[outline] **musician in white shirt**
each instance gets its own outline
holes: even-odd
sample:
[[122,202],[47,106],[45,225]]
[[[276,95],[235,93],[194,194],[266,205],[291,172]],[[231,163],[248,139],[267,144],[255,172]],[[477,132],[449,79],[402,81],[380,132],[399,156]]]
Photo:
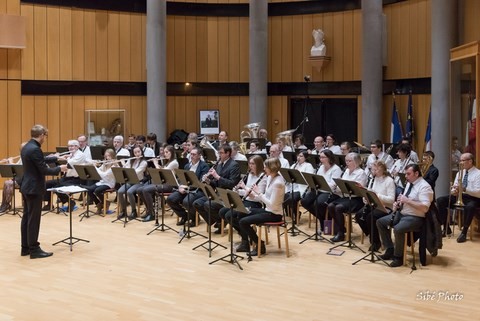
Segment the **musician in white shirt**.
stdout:
[[372,141],[370,145],[370,149],[372,153],[368,156],[365,168],[365,172],[369,177],[370,175],[371,168],[374,163],[379,160],[385,163],[388,171],[389,170],[390,170],[394,164],[394,160],[390,155],[385,152],[382,151],[382,148],[383,144],[381,140],[374,140],[376,141]]
[[326,137],[326,144],[325,149],[331,150],[334,154],[341,155],[342,153],[340,146],[336,145],[335,144],[336,141],[334,135],[332,134],[328,134]]
[[[393,203],[395,200],[395,184],[392,178],[388,174],[386,165],[383,161],[379,160],[372,163],[371,172],[372,178],[367,186],[368,190],[375,192],[385,208],[393,208]],[[378,251],[381,247],[381,243],[376,225],[376,221],[387,214],[366,204],[363,208],[356,213],[355,220],[358,223],[365,235],[370,235],[371,246],[370,250]],[[372,220],[373,218],[373,229],[371,232]]]
[[415,163],[410,156],[411,149],[409,145],[405,144],[401,144],[397,150],[397,155],[400,157],[395,162],[393,166],[391,167],[390,172],[394,179],[396,186],[396,194],[397,196],[403,192],[404,186],[399,174],[404,174],[406,166]]
[[[285,187],[286,191],[284,198],[283,208],[286,213],[290,213],[293,220],[295,220],[298,206],[297,204],[300,200],[304,194],[307,189],[308,185],[295,183],[293,185],[293,195],[292,192],[292,183],[288,182]],[[306,161],[308,154],[305,150],[297,154],[297,162],[291,166],[291,169],[295,169],[301,172],[314,173],[314,168],[310,163]],[[293,208],[291,207],[293,202]]]
[[[363,206],[363,202],[362,198],[354,195],[350,196],[345,196],[329,203],[328,208],[329,216],[334,218],[335,228],[337,234],[330,240],[334,242],[345,241],[345,219],[343,213],[348,212],[352,213],[358,211]],[[347,168],[342,176],[342,179],[356,182],[360,186],[365,187],[367,183],[367,176],[360,166],[361,162],[361,158],[359,154],[355,153],[348,153],[345,158]]]
[[[342,171],[339,166],[335,164],[335,158],[333,154],[330,150],[325,150],[320,153],[320,159],[321,165],[316,174],[323,176],[333,193],[326,191],[318,191],[318,197],[315,190],[308,191],[301,201],[302,206],[315,216],[320,221],[321,231],[324,231],[324,223],[326,211],[328,203],[341,197],[341,193],[333,179],[342,177]],[[315,197],[316,199],[316,208],[315,205]]]

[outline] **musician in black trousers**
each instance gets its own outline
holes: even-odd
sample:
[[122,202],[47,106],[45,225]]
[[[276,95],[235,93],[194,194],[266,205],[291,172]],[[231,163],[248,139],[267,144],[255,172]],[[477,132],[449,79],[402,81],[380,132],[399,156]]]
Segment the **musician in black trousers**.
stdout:
[[48,135],[48,130],[41,125],[35,125],[31,130],[31,139],[23,148],[21,152],[21,156],[24,172],[21,188],[24,206],[24,213],[21,223],[21,255],[24,256],[30,255],[30,259],[48,257],[54,254],[50,252],[45,252],[41,249],[38,240],[40,226],[42,202],[44,194],[46,190],[45,183],[45,175],[57,175],[60,171],[67,172],[67,165],[63,165],[52,168],[47,167],[41,147]]
[[[210,185],[214,188],[218,188],[216,187],[232,190],[240,180],[240,169],[238,163],[231,158],[231,147],[227,144],[225,144],[220,147],[219,153],[220,157],[215,168],[211,168],[207,174],[201,180]],[[210,203],[207,197],[205,196],[195,201],[193,204],[195,208],[206,222],[210,225],[214,223],[217,230],[213,233],[220,234],[220,225],[221,219],[218,211],[224,206],[222,204],[215,202]],[[207,219],[210,211],[210,221]]]
[[[192,203],[204,195],[202,190],[190,191],[190,196],[188,196],[188,186],[181,185],[177,190],[168,196],[166,201],[170,208],[181,218],[177,225],[183,225],[187,222],[187,218],[192,219],[192,222],[188,222],[191,226],[195,226],[195,219],[194,221],[195,209]],[[201,151],[200,147],[193,147],[190,152],[190,160],[183,169],[195,172],[196,175],[199,180],[208,172],[209,168],[205,162],[201,160]]]

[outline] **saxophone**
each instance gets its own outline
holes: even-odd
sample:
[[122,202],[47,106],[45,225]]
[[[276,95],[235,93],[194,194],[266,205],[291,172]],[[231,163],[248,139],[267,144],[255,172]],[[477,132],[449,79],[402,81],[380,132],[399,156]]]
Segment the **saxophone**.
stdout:
[[454,206],[458,207],[462,207],[464,206],[463,199],[463,182],[464,168],[463,163],[459,163],[459,169],[457,183],[458,194],[457,195],[457,200]]

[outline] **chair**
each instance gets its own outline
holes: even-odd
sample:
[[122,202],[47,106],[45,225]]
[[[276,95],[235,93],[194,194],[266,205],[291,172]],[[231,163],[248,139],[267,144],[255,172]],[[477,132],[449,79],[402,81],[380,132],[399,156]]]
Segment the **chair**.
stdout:
[[[460,230],[463,228],[464,213],[464,209],[456,207],[457,208],[452,209],[448,209],[452,218],[452,219],[458,226]],[[469,228],[469,236],[470,240],[473,240],[473,233],[474,227],[475,225],[477,232],[479,228],[480,208],[480,207],[475,209],[475,214],[471,225]],[[453,225],[452,234],[453,237],[454,235],[454,226],[456,225]]]
[[283,232],[285,239],[286,257],[288,258],[290,256],[288,240],[288,225],[285,220],[285,215],[283,220],[279,222],[266,222],[262,224],[258,224],[258,240],[257,249],[258,257],[262,256],[261,255],[262,228],[263,226],[265,229],[266,240],[268,240],[268,229],[271,227],[275,227],[277,232],[277,236],[278,248],[281,249],[281,245],[280,236],[281,236],[280,227],[283,227]]
[[[110,207],[106,205],[111,201],[108,200],[110,195],[110,194],[115,193],[118,191],[114,188],[111,188],[104,191],[103,209],[103,216],[105,216],[107,215],[108,207]],[[116,208],[116,213],[118,217],[118,205]]]

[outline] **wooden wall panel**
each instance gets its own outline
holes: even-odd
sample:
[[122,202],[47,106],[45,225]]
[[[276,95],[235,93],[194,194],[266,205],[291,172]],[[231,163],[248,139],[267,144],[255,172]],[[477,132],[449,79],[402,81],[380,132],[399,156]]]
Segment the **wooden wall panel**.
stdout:
[[175,60],[176,64],[175,68],[174,79],[175,82],[184,82],[186,74],[186,39],[185,18],[183,17],[175,17],[175,36],[174,40]]
[[35,6],[34,9],[34,45],[34,79],[47,79],[47,37],[46,8],[41,6]]
[[281,72],[281,81],[288,81],[292,79],[293,73],[293,52],[292,54],[293,46],[293,25],[291,16],[281,17],[281,23],[282,41],[280,46],[281,50],[282,65]]
[[[333,13],[332,16],[333,32],[335,55],[335,62],[333,65],[333,81],[341,81],[345,79],[343,76],[345,71],[345,64],[344,55],[347,49],[351,48],[351,44],[347,45],[345,44],[344,31],[344,25],[345,15],[343,12]],[[346,52],[351,52],[350,50]]]
[[228,54],[228,81],[239,82],[240,80],[240,59],[239,61],[240,53],[240,34],[239,29],[240,25],[239,22],[239,18],[229,18],[228,21],[229,26],[228,29],[228,45],[229,49]]
[[107,66],[108,68],[107,79],[111,81],[120,81],[120,70],[122,67],[120,64],[120,50],[121,52],[120,43],[120,38],[119,13],[109,13],[108,17],[107,38],[108,42],[107,57]]
[[131,43],[131,23],[130,16],[126,14],[120,14],[119,17],[119,81],[129,81],[131,78],[131,52],[132,48]]
[[95,30],[96,50],[95,54],[96,58],[96,80],[103,81],[108,80],[108,67],[109,63],[108,56],[108,43],[109,35],[108,37],[109,16],[107,12],[101,11],[97,11],[95,14]]
[[248,19],[240,18],[239,21],[239,71],[240,69],[239,76],[239,82],[249,82],[249,23]]
[[229,69],[228,58],[230,50],[231,50],[229,40],[229,18],[219,17],[218,20],[218,30],[217,28],[218,36],[218,81],[221,82],[229,82]]
[[72,21],[71,25],[72,35],[71,39],[72,43],[72,80],[81,80],[86,79],[85,75],[85,71],[86,56],[91,57],[90,55],[91,53],[86,51],[86,47],[89,47],[91,50],[91,43],[92,39],[88,39],[88,45],[85,38],[86,33],[85,22],[85,15],[84,11],[80,10],[72,10],[72,14],[71,17]]
[[[7,111],[8,109],[8,81],[0,79],[0,110],[3,111]],[[7,124],[8,122],[7,117],[0,117],[0,135],[2,135],[2,137],[9,137],[8,134],[8,128]],[[2,159],[8,156],[8,144],[0,144],[0,159]]]
[[194,17],[185,17],[185,27],[186,31],[185,36],[185,55],[186,53],[185,62],[186,69],[185,72],[185,81],[189,81],[191,82],[197,80],[197,57],[196,59],[197,51],[197,34],[195,30],[196,28],[196,21]]
[[89,80],[91,81],[96,80],[97,75],[96,68],[97,64],[96,33],[96,15],[95,11],[87,10],[84,13],[84,71],[84,80]]
[[144,25],[142,25],[142,20],[141,15],[137,14],[133,14],[131,17],[131,35],[132,33],[131,42],[131,81],[143,81],[146,79],[142,77],[142,46],[144,45],[141,40],[142,28],[144,29]]
[[[4,60],[7,64],[7,75],[8,79],[21,79],[21,50],[17,49],[10,49],[3,51],[6,49],[1,49],[2,52],[6,52],[6,56],[6,60]],[[17,0],[15,1],[8,1],[4,4],[0,4],[0,7],[2,7],[6,10],[2,13],[5,13],[11,15],[20,15],[20,4]],[[2,57],[2,53],[0,53],[0,61],[5,58],[5,57]],[[0,73],[3,68],[1,66],[2,62],[0,62]],[[0,75],[0,79],[2,78]]]
[[304,70],[303,66],[303,62],[305,61],[304,57],[306,56],[306,52],[304,44],[303,30],[302,25],[302,16],[293,16],[292,19],[292,47],[291,45],[292,51],[292,79],[301,79],[305,75],[301,72]]
[[49,8],[47,11],[47,62],[47,80],[56,80],[60,78],[60,63],[59,65],[60,57],[60,25],[59,8]]
[[59,18],[60,22],[59,37],[59,78],[63,80],[71,80],[73,75],[72,71],[73,67],[72,36],[72,10],[64,8],[59,8]]
[[207,35],[208,33],[207,39],[208,57],[207,63],[208,67],[207,72],[207,81],[212,82],[218,82],[218,76],[219,72],[218,61],[219,60],[218,53],[219,42],[218,39],[218,18],[212,17],[207,17]]
[[[0,80],[3,79],[7,79],[8,77],[8,50],[6,49],[0,48]],[[0,14],[6,14],[7,12],[7,7],[6,0],[0,0]]]

